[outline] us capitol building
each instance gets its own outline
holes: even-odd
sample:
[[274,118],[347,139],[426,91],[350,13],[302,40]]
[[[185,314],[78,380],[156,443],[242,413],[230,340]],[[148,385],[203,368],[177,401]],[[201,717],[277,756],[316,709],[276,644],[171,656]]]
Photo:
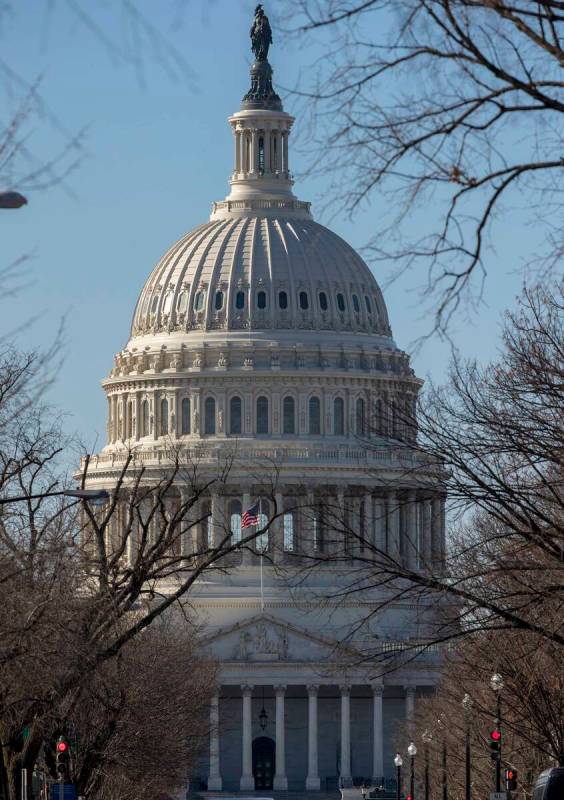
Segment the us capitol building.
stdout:
[[[90,463],[89,486],[112,486],[132,443],[149,476],[162,477],[170,444],[210,465],[229,453],[236,453],[227,484],[213,487],[201,503],[200,539],[213,543],[215,531],[228,524],[235,539],[242,537],[241,514],[267,494],[263,484],[275,471],[275,509],[285,511],[255,548],[235,553],[229,569],[207,573],[190,598],[210,653],[220,664],[219,684],[211,703],[209,751],[191,785],[208,791],[291,790],[326,791],[361,779],[381,784],[394,778],[395,726],[412,718],[417,698],[431,691],[439,675],[438,655],[428,651],[389,670],[390,662],[362,658],[367,646],[389,653],[422,636],[418,608],[400,600],[373,614],[381,595],[342,592],[353,579],[364,540],[415,569],[443,560],[445,532],[444,501],[437,482],[409,446],[420,382],[393,338],[383,294],[366,263],[343,239],[314,220],[308,203],[294,196],[288,151],[293,120],[272,87],[272,70],[267,59],[271,28],[259,5],[251,34],[255,59],[251,69],[251,88],[229,121],[234,141],[234,162],[227,199],[213,204],[210,220],[194,228],[169,249],[146,280],[134,312],[130,338],[103,385],[109,404],[108,444]],[[350,541],[333,523],[336,508],[360,536]],[[304,571],[304,559],[320,555],[317,568]],[[272,503],[263,498],[259,512],[266,517],[273,512]],[[195,542],[189,536],[181,545],[187,553]],[[178,497],[187,490],[178,479]]]

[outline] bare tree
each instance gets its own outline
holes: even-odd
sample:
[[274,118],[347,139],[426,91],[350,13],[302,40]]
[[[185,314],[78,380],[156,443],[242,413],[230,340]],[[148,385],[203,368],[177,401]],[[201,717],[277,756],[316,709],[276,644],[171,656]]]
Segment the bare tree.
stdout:
[[[342,563],[349,578],[339,593],[341,597],[372,591],[369,619],[400,599],[420,603],[422,636],[403,650],[407,658],[439,643],[454,642],[479,631],[517,631],[533,642],[547,643],[561,649],[564,645],[563,615],[564,601],[564,496],[563,492],[564,370],[564,297],[561,287],[553,290],[539,288],[525,290],[518,311],[507,315],[501,356],[483,369],[473,362],[455,361],[447,386],[429,389],[422,401],[418,416],[419,442],[401,441],[406,451],[417,454],[417,468],[402,475],[402,483],[417,481],[420,469],[434,471],[436,484],[450,497],[451,532],[447,553],[420,554],[420,564],[414,565],[403,552],[392,552],[365,532],[357,516],[334,506],[323,509],[336,535],[326,552],[310,554],[310,567],[328,560]],[[402,654],[388,647],[383,653],[380,640],[367,647],[366,658],[396,659]],[[415,530],[405,530],[404,548],[416,548]],[[365,440],[365,447],[377,447],[377,437]],[[406,428],[415,422],[406,418]]]
[[285,18],[291,20],[292,33],[301,35],[303,47],[321,37],[323,56],[307,71],[298,91],[311,115],[314,142],[311,168],[331,175],[334,201],[351,214],[381,193],[387,193],[387,210],[378,204],[378,220],[367,249],[374,260],[392,261],[399,270],[425,271],[421,289],[433,313],[434,329],[443,334],[461,302],[480,295],[493,251],[497,220],[518,206],[520,225],[532,224],[542,233],[528,254],[528,263],[546,269],[558,265],[564,252],[561,192],[563,173],[564,5],[557,0],[399,0],[288,0]]

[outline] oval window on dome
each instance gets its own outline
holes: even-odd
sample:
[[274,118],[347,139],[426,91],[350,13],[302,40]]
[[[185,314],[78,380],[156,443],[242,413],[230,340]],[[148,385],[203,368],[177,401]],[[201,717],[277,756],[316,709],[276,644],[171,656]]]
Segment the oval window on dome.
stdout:
[[327,296],[325,292],[320,292],[319,295],[319,303],[320,309],[325,312],[328,308],[328,303]]
[[267,301],[266,292],[261,290],[257,294],[257,309],[262,310],[266,309]]
[[151,313],[156,313],[158,307],[159,297],[160,296],[156,295],[153,298],[151,305]]
[[243,291],[239,291],[236,293],[235,300],[235,306],[237,310],[243,310],[245,306],[245,294]]
[[280,309],[285,310],[288,308],[288,299],[287,292],[285,291],[280,291],[278,295],[278,304]]
[[195,296],[194,301],[194,310],[196,311],[200,311],[203,309],[204,303],[204,292],[200,291],[198,291]]
[[302,290],[299,294],[299,304],[301,309],[306,311],[309,307],[309,300],[307,292],[303,291]]
[[360,305],[358,296],[355,294],[353,294],[352,297],[354,311],[357,313],[360,313]]
[[344,312],[346,309],[345,299],[343,294],[338,292],[337,297],[337,306],[339,310],[339,311]]
[[217,311],[221,310],[223,306],[224,296],[223,292],[221,291],[217,291],[215,295],[215,299],[214,306]]
[[366,309],[368,314],[372,314],[372,306],[370,300],[370,299],[366,294],[365,297],[365,301]]

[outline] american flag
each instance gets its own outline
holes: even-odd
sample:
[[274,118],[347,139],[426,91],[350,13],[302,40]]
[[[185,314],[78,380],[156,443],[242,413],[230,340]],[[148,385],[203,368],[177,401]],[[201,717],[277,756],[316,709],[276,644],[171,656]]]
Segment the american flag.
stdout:
[[243,529],[260,524],[259,523],[260,499],[255,504],[243,512],[242,519],[242,529]]

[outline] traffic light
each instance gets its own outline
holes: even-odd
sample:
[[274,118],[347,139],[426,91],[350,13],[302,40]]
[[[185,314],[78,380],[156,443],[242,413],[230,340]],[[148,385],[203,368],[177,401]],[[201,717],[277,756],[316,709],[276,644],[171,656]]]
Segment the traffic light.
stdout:
[[507,791],[517,791],[517,771],[513,768],[505,768],[505,786]]
[[68,778],[69,773],[69,746],[66,740],[61,735],[56,744],[56,771],[60,779]]
[[490,753],[492,760],[498,760],[500,756],[501,742],[501,732],[497,727],[490,732]]

